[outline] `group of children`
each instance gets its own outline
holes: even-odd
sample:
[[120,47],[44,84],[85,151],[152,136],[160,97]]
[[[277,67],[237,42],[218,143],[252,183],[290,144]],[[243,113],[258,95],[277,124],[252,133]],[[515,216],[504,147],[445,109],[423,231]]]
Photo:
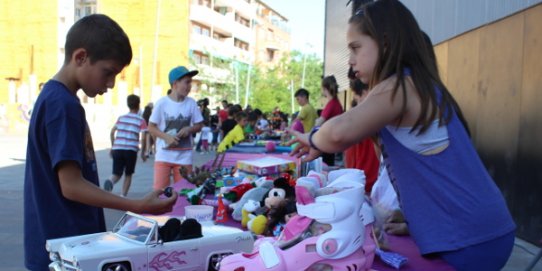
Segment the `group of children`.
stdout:
[[[350,54],[349,63],[355,76],[368,85],[370,90],[364,101],[351,110],[325,121],[320,127],[304,130],[305,134],[293,131],[294,138],[290,143],[298,143],[291,152],[307,161],[324,154],[340,152],[366,138],[377,135],[384,158],[386,171],[395,190],[410,233],[423,255],[438,255],[458,270],[498,270],[504,266],[512,250],[515,226],[502,195],[487,172],[469,138],[468,126],[457,103],[440,79],[435,62],[414,17],[399,0],[379,0],[365,5],[349,19],[347,37]],[[29,127],[24,189],[24,227],[25,267],[31,270],[48,270],[49,257],[45,249],[45,240],[105,231],[103,208],[108,208],[150,214],[160,214],[171,211],[178,196],[160,197],[173,172],[175,180],[181,180],[179,168],[192,169],[192,136],[203,128],[203,118],[196,101],[189,97],[192,77],[198,73],[179,65],[168,73],[172,92],[156,102],[148,124],[148,131],[157,138],[154,172],[154,190],[141,199],[121,197],[100,189],[92,140],[84,110],[76,94],[80,89],[89,97],[101,95],[114,87],[116,77],[132,60],[132,51],[128,36],[116,22],[104,15],[94,14],[81,19],[72,26],[66,37],[64,64],[55,76],[45,84],[34,106]],[[144,128],[141,120],[130,113],[117,122],[115,133],[127,132],[125,142],[113,140],[113,156],[122,155],[133,160],[133,154],[116,151],[121,144],[133,146],[134,134],[128,127]],[[239,120],[223,138],[233,137],[232,142],[238,141],[248,116],[237,112],[229,117]]]

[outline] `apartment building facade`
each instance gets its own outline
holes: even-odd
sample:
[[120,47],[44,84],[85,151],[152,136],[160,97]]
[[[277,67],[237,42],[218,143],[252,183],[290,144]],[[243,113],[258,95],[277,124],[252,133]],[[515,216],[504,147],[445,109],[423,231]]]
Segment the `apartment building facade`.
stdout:
[[[287,27],[288,20],[263,2],[256,0],[191,0],[190,12],[191,33],[189,46],[191,62],[200,72],[194,87],[196,96],[203,96],[198,90],[204,90],[206,95],[212,95],[217,101],[225,97],[218,97],[224,94],[216,89],[229,89],[231,93],[239,85],[240,73],[249,73],[251,66],[257,65],[261,67],[267,67],[277,64],[280,58],[287,55],[290,50],[290,33]],[[239,103],[239,89],[232,101]]]
[[289,51],[289,33],[273,27],[278,23],[276,17],[282,20],[282,25],[286,25],[287,19],[273,11],[274,17],[258,16],[267,5],[255,0],[195,0],[185,1],[165,0],[143,1],[119,0],[66,0],[44,1],[21,0],[21,1],[0,1],[0,9],[5,11],[0,20],[0,27],[4,30],[0,35],[0,61],[10,64],[0,66],[0,117],[0,131],[25,130],[32,105],[39,92],[39,85],[52,77],[64,62],[64,46],[66,33],[76,20],[84,16],[95,13],[106,14],[118,22],[130,37],[133,53],[132,61],[117,78],[115,87],[104,95],[92,99],[79,92],[80,97],[90,119],[108,120],[118,112],[125,110],[125,96],[133,93],[141,96],[143,104],[154,101],[165,94],[169,87],[167,75],[172,66],[183,65],[197,68],[200,72],[194,85],[195,94],[205,83],[211,88],[216,84],[233,84],[236,72],[246,72],[246,68],[257,63],[273,63],[257,60],[264,56],[256,53],[261,44],[258,40],[261,35],[259,25],[270,21],[268,29],[273,29],[281,38],[280,46],[273,47],[276,56]]

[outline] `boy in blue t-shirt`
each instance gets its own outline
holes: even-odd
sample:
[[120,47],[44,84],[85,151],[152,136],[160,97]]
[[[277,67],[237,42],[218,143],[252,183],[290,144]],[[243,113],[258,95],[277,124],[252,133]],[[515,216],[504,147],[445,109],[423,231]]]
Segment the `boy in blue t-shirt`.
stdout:
[[49,239],[94,233],[105,231],[103,208],[110,208],[135,212],[158,214],[170,211],[176,200],[178,195],[165,199],[158,198],[164,191],[158,190],[152,192],[142,199],[129,199],[120,197],[100,189],[97,168],[91,135],[86,119],[84,109],[75,93],[81,88],[87,96],[92,97],[104,94],[108,88],[113,88],[116,75],[131,62],[132,53],[128,37],[117,23],[105,15],[94,14],[81,19],[72,26],[66,37],[64,64],[55,76],[45,84],[35,104],[29,127],[24,189],[24,229],[25,267],[31,270],[48,270],[49,258],[45,248],[45,241]]

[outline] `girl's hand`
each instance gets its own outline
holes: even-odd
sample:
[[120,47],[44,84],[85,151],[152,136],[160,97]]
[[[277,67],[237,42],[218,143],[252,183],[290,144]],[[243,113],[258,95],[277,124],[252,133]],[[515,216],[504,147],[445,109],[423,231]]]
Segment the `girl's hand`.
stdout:
[[291,150],[290,156],[294,156],[298,158],[303,157],[301,161],[304,162],[308,162],[313,160],[317,158],[321,155],[321,152],[317,150],[310,147],[309,140],[309,133],[302,134],[291,129],[287,131],[294,137],[285,144],[288,146],[295,145],[292,151]]

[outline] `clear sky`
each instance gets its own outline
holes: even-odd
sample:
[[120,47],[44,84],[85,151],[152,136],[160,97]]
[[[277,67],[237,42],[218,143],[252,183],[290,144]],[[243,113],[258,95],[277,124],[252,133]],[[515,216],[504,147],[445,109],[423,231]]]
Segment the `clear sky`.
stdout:
[[262,1],[287,18],[291,31],[292,49],[302,51],[300,52],[314,53],[321,58],[323,57],[324,37],[325,9],[325,0],[264,0]]

